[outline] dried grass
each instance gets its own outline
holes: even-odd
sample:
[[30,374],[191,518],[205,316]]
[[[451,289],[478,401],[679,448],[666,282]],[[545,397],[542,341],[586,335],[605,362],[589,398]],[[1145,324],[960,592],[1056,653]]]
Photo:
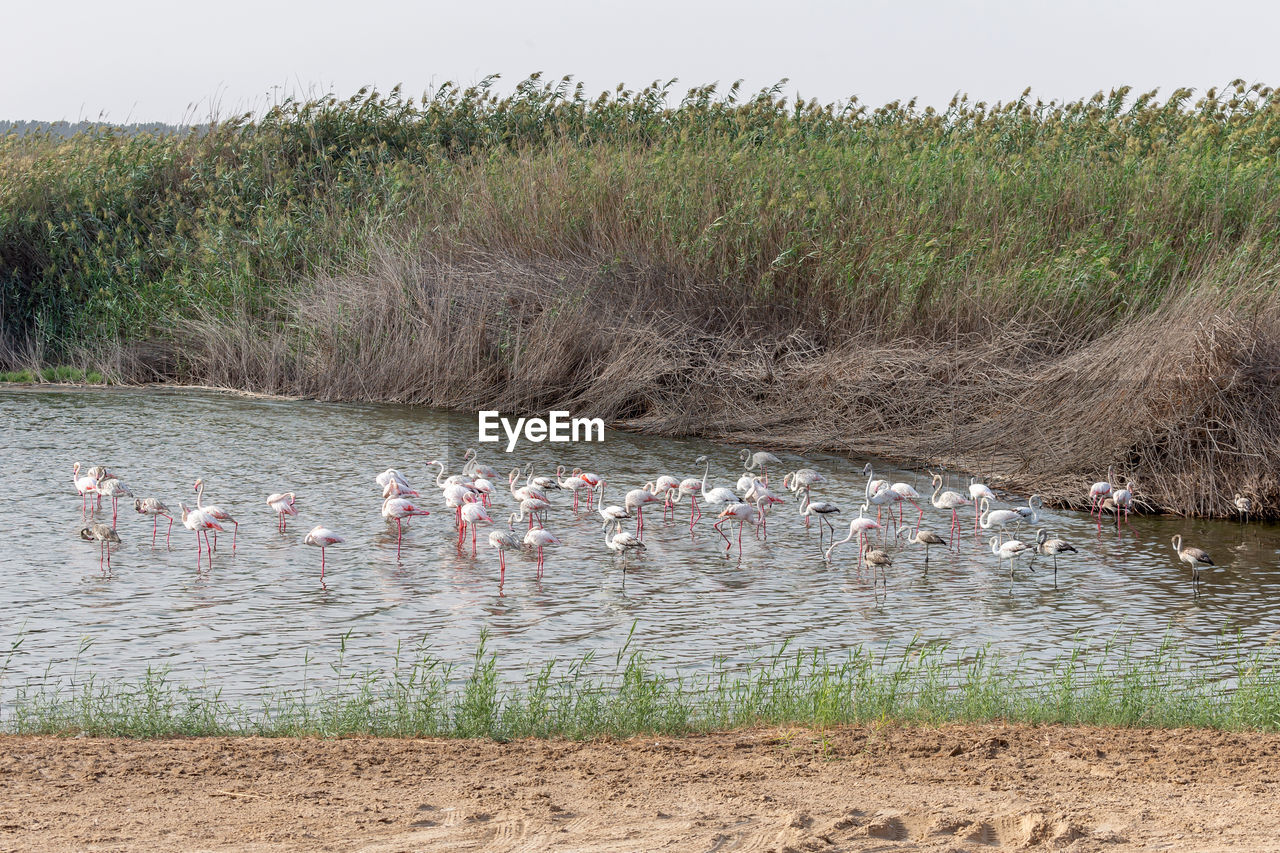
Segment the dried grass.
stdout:
[[270,323],[242,312],[234,322],[209,314],[183,326],[180,369],[151,369],[186,381],[332,400],[383,400],[469,410],[489,407],[518,414],[562,408],[654,434],[693,434],[766,446],[829,450],[978,472],[1010,490],[1041,493],[1049,503],[1080,506],[1090,484],[1115,464],[1118,479],[1133,478],[1151,509],[1198,515],[1228,515],[1233,492],[1249,494],[1263,508],[1280,505],[1280,383],[1280,299],[1238,280],[1229,287],[1190,286],[1154,311],[1125,321],[1098,336],[1066,331],[1057,319],[1010,310],[1009,319],[967,332],[923,323],[917,337],[886,339],[852,321],[857,312],[841,311],[842,327],[817,325],[820,306],[805,312],[731,299],[720,289],[673,280],[659,270],[604,268],[476,251],[445,256],[381,249],[359,274],[321,277],[289,297]]

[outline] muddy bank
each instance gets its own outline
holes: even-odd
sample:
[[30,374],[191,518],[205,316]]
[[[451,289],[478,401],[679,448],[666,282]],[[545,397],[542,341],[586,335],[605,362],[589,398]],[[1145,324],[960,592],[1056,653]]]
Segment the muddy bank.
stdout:
[[940,728],[852,727],[828,731],[765,729],[683,738],[636,738],[625,742],[227,739],[141,741],[5,737],[0,765],[0,848],[46,850],[551,849],[594,851],[651,849],[866,850],[966,850],[1048,848],[1079,850],[1272,850],[1280,833],[1280,736],[1199,731],[1147,731],[989,725]]

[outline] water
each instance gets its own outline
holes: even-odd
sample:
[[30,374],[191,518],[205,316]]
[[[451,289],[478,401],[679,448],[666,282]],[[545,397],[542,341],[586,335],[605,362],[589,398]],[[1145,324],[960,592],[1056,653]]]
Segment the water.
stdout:
[[[767,544],[745,536],[743,556],[725,557],[722,542],[704,518],[692,540],[686,523],[662,523],[660,510],[646,513],[646,551],[625,574],[606,548],[596,513],[573,514],[560,496],[547,524],[566,544],[547,550],[545,577],[535,580],[532,557],[510,553],[505,586],[482,528],[478,557],[455,548],[451,514],[430,484],[423,461],[450,453],[451,473],[475,438],[475,419],[413,407],[248,399],[211,393],[134,390],[49,391],[0,390],[3,547],[0,552],[0,652],[22,638],[3,675],[5,686],[78,668],[101,677],[136,676],[150,666],[167,666],[178,679],[218,685],[229,700],[300,684],[305,656],[322,665],[335,660],[344,635],[347,667],[387,667],[398,645],[425,644],[444,659],[468,662],[483,628],[507,671],[591,652],[612,653],[628,640],[666,669],[695,670],[716,656],[745,661],[784,642],[830,650],[911,638],[997,648],[1047,662],[1078,635],[1101,641],[1118,632],[1145,649],[1168,634],[1196,654],[1210,654],[1225,631],[1240,631],[1246,647],[1261,647],[1280,627],[1280,615],[1271,604],[1280,585],[1277,529],[1266,525],[1136,517],[1122,538],[1079,513],[1044,511],[1041,524],[1072,542],[1081,553],[1060,557],[1057,582],[1047,559],[1031,574],[1021,559],[1013,583],[964,515],[959,554],[934,547],[926,572],[923,548],[897,549],[883,587],[855,568],[856,546],[837,549],[831,566],[820,560],[816,529],[807,532],[791,503],[771,514]],[[122,501],[111,576],[100,572],[98,545],[80,540],[81,503],[70,482],[72,462],[109,465],[138,495],[194,504],[193,482],[205,478],[206,500],[232,512],[241,522],[238,549],[223,535],[209,571],[197,571],[194,535],[175,523],[171,549],[151,546],[151,522]],[[480,457],[501,470],[532,460],[546,474],[557,462],[599,472],[609,480],[608,502],[659,474],[700,476],[693,458],[705,453],[712,459],[712,484],[733,487],[740,472],[737,448],[702,441],[660,439],[610,432],[602,445],[522,445],[511,458],[488,444]],[[381,518],[375,474],[392,465],[407,473],[433,514],[412,523],[397,561],[394,535]],[[829,478],[818,494],[843,506],[842,538],[864,487],[861,459],[779,453],[788,468],[807,463]],[[1208,570],[1198,596],[1168,543],[1175,532],[1210,552],[1220,565]],[[327,587],[318,579],[319,550],[300,544],[305,531],[321,522],[347,536],[346,544],[328,549]],[[299,494],[300,515],[281,536],[264,496],[289,489]],[[926,494],[927,475],[887,468],[876,475],[912,483]],[[926,505],[925,525],[945,535],[950,516]],[[505,519],[512,500],[502,491],[491,514]]]

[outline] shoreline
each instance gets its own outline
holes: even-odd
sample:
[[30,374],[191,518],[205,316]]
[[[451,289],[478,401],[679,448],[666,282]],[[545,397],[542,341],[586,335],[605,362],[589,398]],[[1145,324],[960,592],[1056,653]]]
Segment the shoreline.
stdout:
[[4,736],[0,768],[0,847],[11,848],[130,850],[444,849],[616,851],[642,849],[917,850],[938,851],[1036,847],[1118,851],[1152,849],[1264,851],[1280,836],[1280,789],[1276,788],[1280,735],[993,724],[920,728],[875,724],[818,729],[771,727],[676,738],[650,736],[582,742],[343,739],[176,739],[160,741]]

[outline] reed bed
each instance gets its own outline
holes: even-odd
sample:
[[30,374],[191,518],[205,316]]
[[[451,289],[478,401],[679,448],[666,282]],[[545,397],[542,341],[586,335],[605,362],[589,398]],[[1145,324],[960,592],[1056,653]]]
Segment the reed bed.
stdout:
[[785,101],[775,89],[752,94],[699,87],[677,99],[669,84],[588,97],[579,86],[531,78],[501,98],[486,84],[407,98],[397,91],[295,103],[176,135],[89,132],[68,140],[30,134],[0,139],[0,367],[81,363],[116,381],[179,381],[336,399],[395,400],[526,413],[564,407],[640,429],[881,455],[980,472],[999,485],[1075,504],[1110,464],[1137,481],[1148,508],[1199,515],[1226,515],[1238,490],[1269,516],[1280,506],[1279,298],[1275,284],[1280,263],[1280,95],[1240,80],[1200,96],[1116,91],[1062,104],[1022,98],[992,105],[958,99],[941,112],[898,101],[878,108]]
[[1229,637],[1210,660],[1196,660],[1168,639],[1151,653],[1137,654],[1129,642],[1076,643],[1047,666],[981,649],[965,650],[914,641],[902,646],[860,647],[839,655],[781,647],[746,664],[732,667],[721,659],[699,673],[667,675],[627,647],[604,659],[590,654],[574,660],[552,660],[516,679],[502,677],[496,656],[487,652],[482,634],[470,666],[456,667],[421,648],[394,658],[386,668],[349,672],[340,651],[318,676],[311,674],[318,662],[307,656],[302,688],[264,694],[257,703],[230,703],[215,686],[177,682],[165,670],[151,670],[137,680],[104,680],[82,675],[66,679],[46,678],[5,688],[0,703],[0,730],[10,733],[142,737],[193,735],[478,737],[502,740],[525,737],[625,737],[641,734],[683,734],[761,725],[800,725],[820,728],[844,723],[882,721],[922,724],[999,721],[1167,728],[1189,726],[1231,730],[1280,730],[1280,660],[1272,649],[1247,654]]

